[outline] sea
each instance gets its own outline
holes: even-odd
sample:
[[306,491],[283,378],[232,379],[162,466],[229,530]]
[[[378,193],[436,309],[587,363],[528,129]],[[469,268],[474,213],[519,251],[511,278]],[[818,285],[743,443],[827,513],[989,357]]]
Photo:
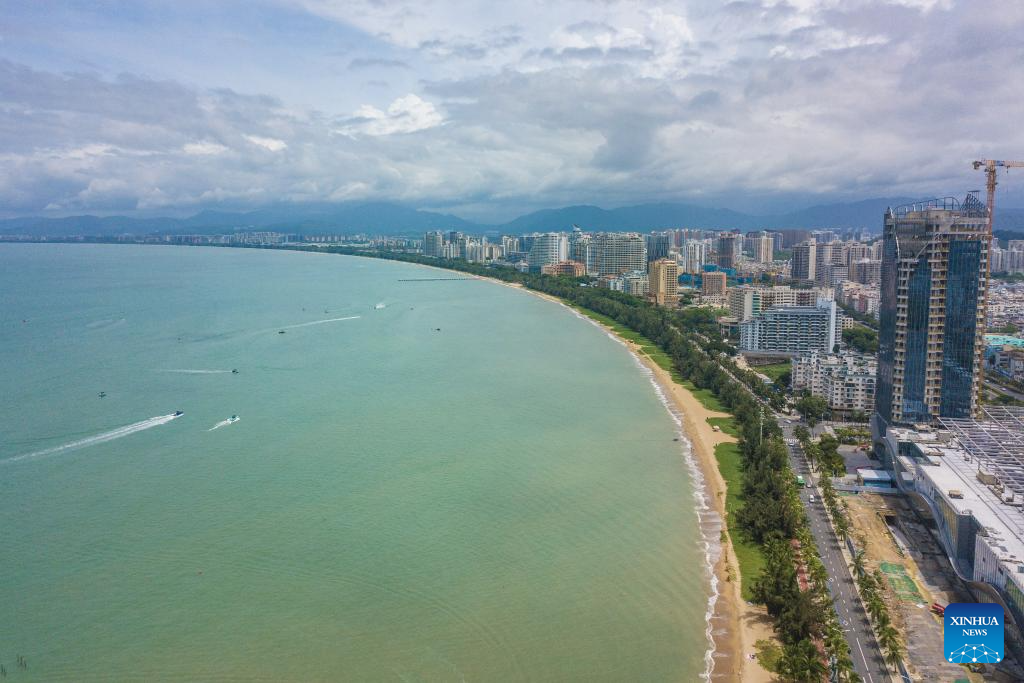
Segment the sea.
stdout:
[[708,602],[713,594],[699,514],[699,480],[680,429],[642,367],[619,342],[572,310],[514,288],[421,266],[349,256],[276,250],[128,245],[0,244],[0,664],[12,681],[696,681],[708,670]]

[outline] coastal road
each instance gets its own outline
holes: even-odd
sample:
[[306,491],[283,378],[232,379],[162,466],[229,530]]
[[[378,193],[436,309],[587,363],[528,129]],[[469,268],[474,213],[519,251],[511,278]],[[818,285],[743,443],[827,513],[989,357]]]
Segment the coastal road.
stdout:
[[[808,515],[811,531],[829,578],[829,588],[841,626],[851,649],[851,656],[856,671],[866,683],[887,683],[892,680],[856,589],[853,576],[840,547],[840,542],[831,525],[817,488],[804,488],[799,493]],[[777,416],[786,440],[792,468],[795,474],[802,475],[809,483],[811,475],[806,459],[793,433],[795,425],[782,416]]]

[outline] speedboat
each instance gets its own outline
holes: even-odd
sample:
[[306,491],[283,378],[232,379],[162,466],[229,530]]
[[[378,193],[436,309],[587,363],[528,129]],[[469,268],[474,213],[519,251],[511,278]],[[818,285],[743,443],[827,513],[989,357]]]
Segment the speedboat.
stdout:
[[232,369],[231,373],[234,374],[239,374],[239,371],[236,369]]
[[233,422],[238,420],[241,419],[237,416],[239,415],[233,415],[228,419]]
[[179,410],[178,410],[173,413],[174,418],[175,417],[177,417],[183,415],[183,411]]
[[383,303],[379,303],[374,306],[375,310],[380,310],[386,308],[386,305]]

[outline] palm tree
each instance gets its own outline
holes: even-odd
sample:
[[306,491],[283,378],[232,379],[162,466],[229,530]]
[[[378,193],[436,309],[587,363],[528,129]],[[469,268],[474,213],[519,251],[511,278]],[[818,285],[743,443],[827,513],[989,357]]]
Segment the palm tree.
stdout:
[[853,557],[853,561],[851,567],[859,583],[867,576],[867,569],[865,563],[865,550],[862,548],[857,550]]
[[887,664],[891,666],[894,671],[898,673],[898,665],[902,662],[903,656],[902,646],[897,642],[891,646],[887,645],[883,645],[884,649],[885,649],[884,658]]
[[810,640],[804,639],[792,645],[786,647],[780,666],[780,672],[789,680],[799,683],[819,683],[828,673],[828,669],[822,661],[820,654]]

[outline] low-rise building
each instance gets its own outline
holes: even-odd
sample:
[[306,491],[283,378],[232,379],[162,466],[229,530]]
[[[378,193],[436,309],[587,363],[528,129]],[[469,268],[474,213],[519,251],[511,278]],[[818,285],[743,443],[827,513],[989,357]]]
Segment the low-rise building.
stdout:
[[548,275],[567,275],[573,277],[582,277],[586,275],[586,269],[585,265],[579,262],[571,260],[566,260],[550,264],[546,264],[541,267],[541,273]]
[[873,356],[852,353],[834,354],[812,353],[793,358],[791,385],[794,391],[807,390],[813,395],[825,398],[832,411],[847,414],[859,412],[868,413],[873,410],[877,370],[877,362]]
[[980,418],[937,418],[942,427],[887,428],[878,444],[883,458],[893,471],[896,484],[934,518],[936,534],[954,569],[970,590],[975,601],[1001,603],[1009,617],[1005,623],[1007,644],[1019,653],[1022,644],[1020,627],[1024,622],[1024,428],[1024,409],[982,405]]

